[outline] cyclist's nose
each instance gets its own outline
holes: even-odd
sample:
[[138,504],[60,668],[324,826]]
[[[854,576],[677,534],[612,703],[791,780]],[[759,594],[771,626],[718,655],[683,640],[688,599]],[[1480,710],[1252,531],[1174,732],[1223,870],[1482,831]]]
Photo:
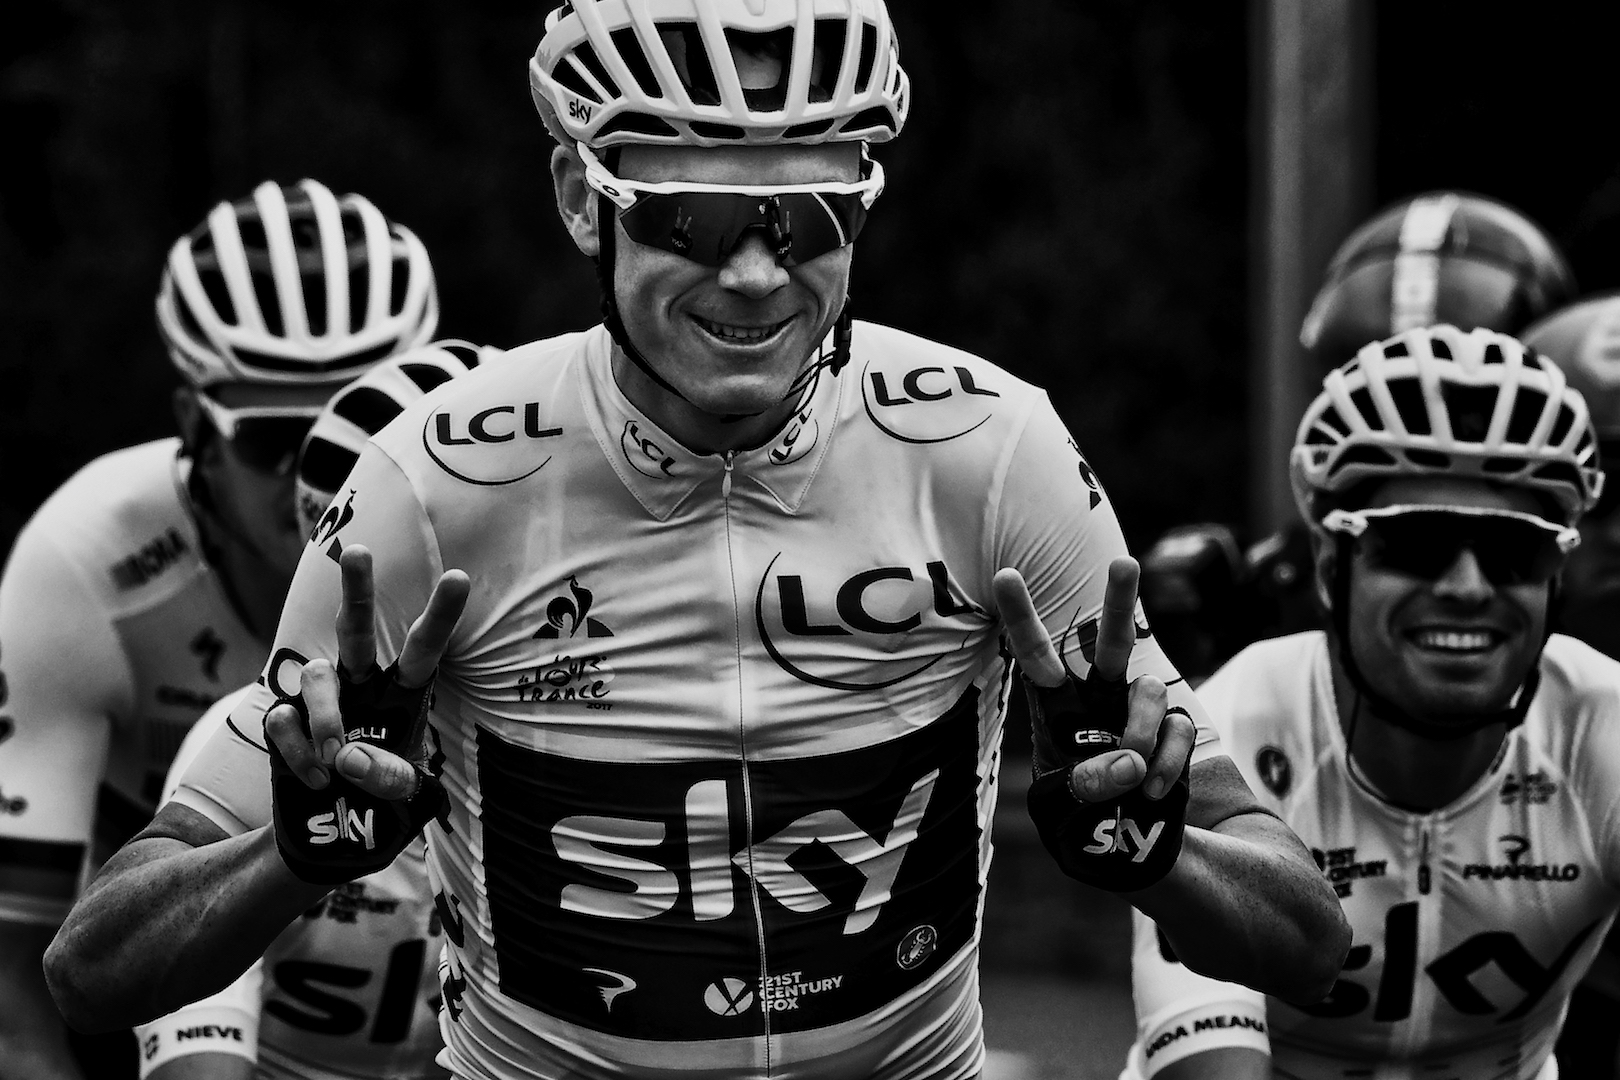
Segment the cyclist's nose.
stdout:
[[1447,570],[1435,581],[1434,590],[1437,595],[1469,603],[1481,603],[1489,599],[1494,591],[1494,586],[1482,571],[1477,556],[1471,548],[1463,547]]
[[763,228],[754,228],[745,233],[720,269],[719,282],[721,287],[754,299],[762,298],[787,285],[790,279],[787,270],[780,265]]

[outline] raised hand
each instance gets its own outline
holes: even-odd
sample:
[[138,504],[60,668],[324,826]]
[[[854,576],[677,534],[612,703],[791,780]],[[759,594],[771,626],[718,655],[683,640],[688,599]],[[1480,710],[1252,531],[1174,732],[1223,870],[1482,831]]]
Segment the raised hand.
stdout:
[[443,807],[444,793],[436,778],[426,772],[426,718],[433,676],[467,600],[470,585],[466,574],[452,569],[440,576],[423,612],[410,627],[397,661],[384,670],[377,665],[371,555],[365,548],[354,544],[341,553],[342,596],[336,625],[339,665],[318,658],[303,666],[300,701],[278,704],[266,715],[265,730],[271,751],[276,841],[284,859],[296,875],[310,882],[337,883],[383,868]]
[[1124,679],[1136,638],[1135,613],[1139,566],[1126,556],[1111,562],[1091,668],[1084,680],[1072,678],[1038,616],[1021,575],[1011,568],[999,571],[991,586],[1011,648],[1024,674],[1035,727],[1036,775],[1029,794],[1030,811],[1045,844],[1067,874],[1100,887],[1119,890],[1142,889],[1166,874],[1178,854],[1188,795],[1187,767],[1196,729],[1185,711],[1168,709],[1167,689],[1160,679],[1142,675],[1127,686]]

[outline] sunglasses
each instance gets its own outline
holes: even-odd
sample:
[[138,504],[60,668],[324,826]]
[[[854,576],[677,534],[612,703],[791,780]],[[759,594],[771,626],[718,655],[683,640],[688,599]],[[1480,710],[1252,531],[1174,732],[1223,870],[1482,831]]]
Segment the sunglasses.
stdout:
[[667,251],[713,268],[725,264],[746,232],[760,228],[782,266],[797,266],[853,242],[864,224],[868,212],[884,185],[882,165],[863,154],[862,179],[853,183],[835,182],[795,185],[729,187],[678,181],[646,183],[616,178],[587,147],[579,146],[589,186],[615,204],[626,235],[637,243]]
[[321,409],[307,406],[257,406],[234,409],[224,406],[203,392],[196,397],[212,425],[230,445],[235,456],[245,465],[257,472],[278,477],[291,475],[296,464],[299,451]]
[[1472,552],[1484,576],[1496,586],[1546,582],[1558,571],[1565,557],[1581,543],[1577,529],[1555,524],[1534,515],[1515,511],[1469,507],[1400,505],[1366,511],[1333,510],[1322,521],[1324,529],[1357,539],[1365,556],[1376,566],[1428,580],[1436,580],[1451,568],[1464,548]]

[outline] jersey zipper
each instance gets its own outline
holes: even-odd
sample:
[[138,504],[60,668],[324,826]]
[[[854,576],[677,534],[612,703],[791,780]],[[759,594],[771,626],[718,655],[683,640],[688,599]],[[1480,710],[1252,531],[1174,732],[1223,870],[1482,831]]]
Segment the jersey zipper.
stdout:
[[754,998],[760,1010],[763,1028],[763,1052],[765,1077],[772,1073],[770,1015],[763,995],[768,973],[768,965],[763,915],[753,863],[754,829],[754,811],[744,710],[744,662],[742,654],[742,609],[738,591],[732,523],[731,499],[736,451],[729,450],[724,453],[721,486],[728,564],[732,588],[738,700],[738,746],[741,768],[745,848],[748,864],[748,895],[753,914],[759,962]]

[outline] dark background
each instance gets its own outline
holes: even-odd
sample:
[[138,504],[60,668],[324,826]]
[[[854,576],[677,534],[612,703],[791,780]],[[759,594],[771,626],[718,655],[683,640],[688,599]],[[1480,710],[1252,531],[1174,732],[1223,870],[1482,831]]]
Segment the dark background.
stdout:
[[[525,69],[549,3],[350,0],[343,4],[254,0],[39,0],[0,42],[0,549],[48,492],[95,454],[169,433],[168,390],[176,382],[154,332],[151,308],[166,248],[220,199],[243,196],[260,180],[314,176],[337,190],[358,190],[423,237],[436,262],[443,306],[441,333],[507,346],[596,321],[594,279],[555,219],[546,164],[550,145],[528,98]],[[891,0],[915,101],[903,138],[879,150],[891,179],[861,241],[854,290],[858,313],[977,352],[1047,387],[1111,492],[1137,547],[1177,520],[1245,520],[1249,174],[1249,9],[1241,0],[1177,4],[1162,0]],[[1567,246],[1586,289],[1620,286],[1620,207],[1613,36],[1575,5],[1467,5],[1388,0],[1376,4],[1375,201],[1448,184],[1502,197],[1538,218]]]

